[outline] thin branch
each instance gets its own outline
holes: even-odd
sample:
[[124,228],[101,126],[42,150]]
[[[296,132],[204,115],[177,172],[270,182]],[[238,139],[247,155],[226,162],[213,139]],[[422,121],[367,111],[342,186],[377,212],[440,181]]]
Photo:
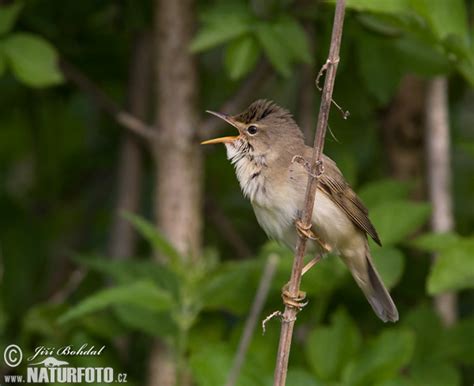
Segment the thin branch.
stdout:
[[[257,66],[257,67],[242,85],[240,89],[228,100],[220,107],[220,111],[224,112],[227,111],[238,111],[256,92],[268,78],[271,73],[272,73],[269,64],[265,61],[261,61]],[[200,124],[200,128],[199,135],[200,139],[208,139],[213,136],[221,125],[221,121],[216,119],[213,117],[209,117]]]
[[225,386],[234,386],[236,383],[255,329],[259,316],[261,313],[269,292],[270,286],[274,276],[279,260],[279,256],[273,253],[268,256],[266,264],[260,280],[259,286],[254,299],[250,313],[246,321],[245,325],[233,363],[232,367]]
[[[452,205],[450,137],[448,98],[448,80],[444,77],[438,77],[430,81],[428,86],[425,111],[426,115],[426,150],[429,194],[432,205],[431,227],[434,232],[448,232],[454,230],[454,222]],[[435,308],[441,319],[446,326],[453,325],[457,319],[457,295],[451,292],[437,295],[434,300]],[[438,258],[433,255],[433,259]]]
[[[301,221],[303,227],[309,227],[311,223],[318,181],[318,177],[323,171],[321,157],[323,150],[328,119],[339,58],[340,45],[341,41],[345,10],[345,0],[337,0],[332,34],[326,76],[322,95],[311,162],[311,170],[308,176],[304,206]],[[292,306],[286,305],[283,313],[279,346],[277,356],[274,380],[274,386],[284,386],[286,382],[288,363],[294,325],[298,309]],[[288,289],[289,295],[295,298],[298,296],[301,282],[301,275],[304,263],[304,256],[306,249],[307,238],[298,231],[295,257]]]
[[87,270],[81,267],[74,270],[66,282],[64,286],[51,296],[50,302],[56,304],[60,304],[66,301],[70,295],[74,293],[82,282],[87,274]]
[[89,78],[76,67],[64,59],[61,59],[59,64],[65,78],[78,86],[83,91],[91,96],[95,101],[99,107],[113,117],[119,125],[124,127],[141,137],[148,140],[155,137],[157,132],[154,128],[148,125],[140,119],[124,110],[109,97]]

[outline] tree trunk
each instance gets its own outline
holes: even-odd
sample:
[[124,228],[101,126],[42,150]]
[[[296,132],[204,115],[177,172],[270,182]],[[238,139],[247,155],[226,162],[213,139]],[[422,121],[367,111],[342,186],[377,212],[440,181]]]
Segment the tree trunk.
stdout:
[[[155,215],[157,226],[180,253],[188,259],[189,265],[199,257],[201,241],[202,154],[197,141],[198,116],[196,112],[197,78],[197,71],[193,56],[188,52],[194,26],[193,0],[155,0],[155,23],[154,42],[156,55],[155,66],[155,92],[157,97],[156,112],[156,119],[160,132],[153,149],[157,170],[156,174]],[[162,341],[156,341],[150,359],[149,386],[171,386],[177,383],[176,358],[173,349]],[[166,261],[166,256],[156,256],[161,261]]]
[[160,129],[159,138],[155,145],[154,152],[157,163],[157,189],[155,199],[155,211],[158,227],[179,251],[192,259],[196,259],[199,255],[201,239],[202,153],[196,140],[198,122],[196,108],[197,82],[197,72],[193,56],[188,52],[194,25],[193,0],[178,0],[174,1],[156,0],[156,13],[155,17],[156,29],[155,41],[157,56],[156,66],[157,124]]
[[[454,226],[452,203],[451,176],[450,142],[448,92],[448,83],[446,78],[438,77],[429,82],[427,93],[426,104],[426,156],[428,187],[429,195],[432,206],[431,227],[433,232],[442,233],[452,231]],[[435,296],[434,303],[435,309],[446,326],[454,324],[457,319],[457,297],[455,293],[446,293]]]
[[[109,242],[109,255],[113,258],[122,259],[134,256],[136,235],[131,225],[122,215],[123,211],[132,212],[137,212],[140,202],[142,175],[142,149],[135,135],[125,130],[122,135],[122,143],[118,168],[118,191],[115,217]],[[150,93],[151,65],[150,46],[149,37],[143,35],[137,38],[131,60],[129,72],[128,97],[127,105],[131,114],[141,119],[146,120],[149,107]]]

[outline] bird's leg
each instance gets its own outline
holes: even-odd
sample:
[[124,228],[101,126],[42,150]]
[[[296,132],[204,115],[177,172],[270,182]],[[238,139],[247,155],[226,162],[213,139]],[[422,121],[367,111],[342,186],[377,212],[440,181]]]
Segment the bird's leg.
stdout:
[[322,259],[322,255],[320,254],[318,254],[313,258],[303,267],[301,275],[302,276],[306,273],[313,267]]
[[289,287],[289,282],[283,286],[281,295],[283,300],[283,302],[285,305],[293,307],[299,310],[300,310],[305,306],[306,306],[308,302],[304,301],[306,297],[306,292],[302,291],[298,291],[298,293],[295,297],[290,294]]
[[[304,300],[307,294],[303,291],[299,291],[296,297],[293,297],[289,292],[289,282],[283,286],[282,291],[282,295],[283,303],[292,307],[296,308],[300,310],[307,304],[307,300],[305,303]],[[306,273],[319,262],[322,258],[322,254],[318,254],[313,258],[304,266],[302,270],[301,275],[302,276]]]
[[331,247],[326,243],[319,238],[312,230],[312,225],[306,226],[305,226],[299,218],[295,222],[296,229],[299,234],[304,236],[311,240],[315,241],[320,245],[323,250],[323,251],[327,253],[331,251]]

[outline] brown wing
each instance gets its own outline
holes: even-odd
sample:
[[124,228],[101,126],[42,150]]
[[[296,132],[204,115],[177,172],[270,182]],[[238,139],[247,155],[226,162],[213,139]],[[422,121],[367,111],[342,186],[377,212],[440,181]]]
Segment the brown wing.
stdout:
[[342,174],[333,160],[323,154],[324,172],[320,179],[320,188],[326,192],[333,200],[347,215],[353,222],[358,227],[370,236],[377,244],[381,245],[381,242],[375,229],[368,217],[368,210],[357,196],[350,186],[345,180]]

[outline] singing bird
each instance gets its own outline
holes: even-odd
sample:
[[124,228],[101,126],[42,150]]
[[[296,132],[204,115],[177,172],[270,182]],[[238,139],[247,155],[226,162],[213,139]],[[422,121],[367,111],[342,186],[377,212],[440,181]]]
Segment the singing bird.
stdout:
[[[299,221],[300,212],[303,207],[308,175],[308,171],[301,162],[295,162],[295,158],[311,161],[312,148],[305,145],[303,134],[289,111],[268,100],[256,100],[245,111],[237,115],[230,115],[208,111],[238,129],[238,135],[218,138],[202,142],[204,144],[224,143],[227,151],[227,157],[234,166],[244,196],[250,199],[258,222],[268,236],[294,249],[298,231],[304,232]],[[331,251],[341,257],[378,317],[385,322],[398,320],[398,311],[373,263],[367,239],[368,234],[377,244],[382,245],[379,237],[368,216],[368,211],[347,182],[333,160],[322,155],[323,171],[320,177],[312,217],[312,227],[307,234],[312,240],[312,249],[318,254]]]

